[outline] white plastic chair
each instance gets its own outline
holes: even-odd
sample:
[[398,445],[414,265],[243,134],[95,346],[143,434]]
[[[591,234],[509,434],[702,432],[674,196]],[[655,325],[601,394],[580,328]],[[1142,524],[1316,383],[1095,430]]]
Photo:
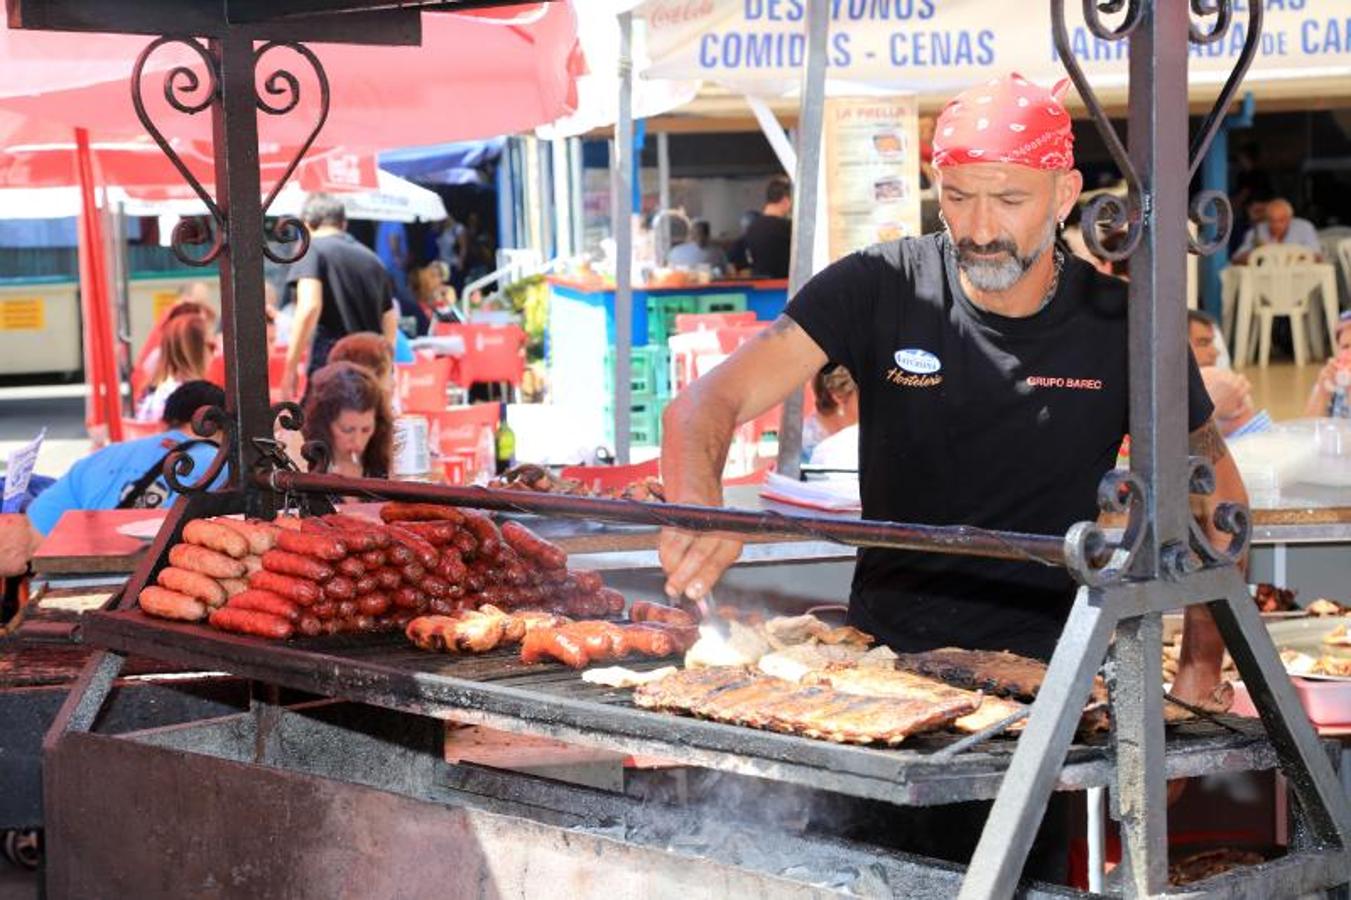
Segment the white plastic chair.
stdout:
[[[1266,245],[1254,250],[1249,259],[1250,272],[1251,314],[1255,324],[1260,321],[1260,332],[1251,335],[1250,341],[1260,338],[1260,365],[1265,368],[1269,363],[1272,325],[1275,317],[1284,316],[1290,318],[1296,364],[1304,366],[1309,358],[1308,348],[1311,298],[1321,285],[1321,277],[1316,271],[1304,267],[1317,262],[1317,256],[1310,248],[1294,245]],[[1251,350],[1251,343],[1244,353]]]

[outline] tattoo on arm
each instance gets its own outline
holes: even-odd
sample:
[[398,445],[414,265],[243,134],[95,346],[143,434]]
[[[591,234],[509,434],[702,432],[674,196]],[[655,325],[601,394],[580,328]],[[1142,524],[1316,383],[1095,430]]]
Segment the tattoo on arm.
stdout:
[[786,315],[779,315],[769,327],[762,332],[762,337],[765,339],[775,338],[801,327],[790,317]]
[[1193,456],[1201,456],[1213,465],[1228,454],[1227,446],[1213,418],[1189,435],[1189,453]]

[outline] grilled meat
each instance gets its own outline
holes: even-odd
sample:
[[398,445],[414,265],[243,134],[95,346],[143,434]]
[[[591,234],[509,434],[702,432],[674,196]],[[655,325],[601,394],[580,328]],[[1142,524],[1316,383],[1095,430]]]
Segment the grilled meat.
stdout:
[[532,629],[558,627],[569,622],[566,618],[548,613],[525,611],[507,613],[493,605],[485,605],[477,610],[465,611],[454,616],[421,616],[411,620],[405,630],[407,637],[417,646],[425,650],[452,652],[487,652],[503,644],[517,643]]
[[626,626],[604,621],[585,621],[571,623],[555,628],[538,628],[527,633],[522,644],[522,658],[527,664],[554,660],[575,668],[582,668],[594,662],[615,660],[634,655],[662,657],[680,652],[688,647],[691,637],[686,628],[655,623],[646,623]]
[[851,695],[825,686],[797,686],[781,679],[752,673],[742,667],[716,667],[684,670],[635,690],[634,701],[640,707],[682,712],[723,722],[844,743],[871,743],[898,744],[910,735],[943,727],[978,706],[967,697],[929,696],[876,698]]
[[774,649],[815,641],[826,644],[845,644],[865,648],[875,642],[873,637],[855,628],[848,626],[833,628],[815,616],[807,614],[793,617],[775,617],[765,622],[762,627],[763,636]]
[[[899,655],[897,665],[902,669],[937,679],[951,685],[1027,702],[1034,700],[1046,675],[1047,665],[1039,660],[1024,657],[1005,651],[989,651],[943,648],[933,651]],[[1107,701],[1106,684],[1098,677],[1094,680],[1090,703],[1103,703]]]

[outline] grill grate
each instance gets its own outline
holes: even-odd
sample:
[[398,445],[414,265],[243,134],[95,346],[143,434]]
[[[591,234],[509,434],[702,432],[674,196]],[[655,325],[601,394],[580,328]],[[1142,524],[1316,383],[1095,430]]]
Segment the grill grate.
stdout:
[[[609,749],[911,805],[927,805],[993,797],[1017,741],[999,737],[950,758],[940,752],[960,739],[953,734],[917,735],[895,750],[838,744],[639,709],[631,703],[631,691],[587,684],[574,671],[558,665],[524,665],[512,648],[479,655],[455,656],[420,651],[398,634],[327,637],[279,643],[217,632],[205,627],[151,619],[134,610],[88,615],[83,631],[85,641],[121,652],[146,654],[185,665],[216,669],[304,691]],[[1201,721],[1171,731],[1170,774],[1186,774],[1273,767],[1276,760],[1258,722],[1231,718],[1232,730]],[[1060,782],[1070,788],[1105,785],[1111,778],[1106,735],[1072,747]],[[670,659],[625,661],[634,669],[649,669],[672,663]]]

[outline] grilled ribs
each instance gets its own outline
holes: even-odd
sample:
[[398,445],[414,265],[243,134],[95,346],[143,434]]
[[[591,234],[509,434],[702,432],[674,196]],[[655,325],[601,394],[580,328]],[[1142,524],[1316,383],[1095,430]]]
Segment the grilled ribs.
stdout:
[[[907,671],[935,678],[950,685],[967,689],[984,691],[994,696],[1029,703],[1035,699],[1047,672],[1047,665],[1039,660],[1023,657],[1007,651],[968,650],[948,647],[922,653],[900,654],[896,666]],[[1109,725],[1107,705],[1108,697],[1106,685],[1102,678],[1095,676],[1089,699],[1079,725],[1079,734],[1089,734],[1106,730]]]
[[897,744],[912,734],[939,729],[979,707],[979,694],[959,694],[946,687],[905,697],[877,697],[853,695],[824,686],[799,686],[736,666],[682,670],[655,683],[641,686],[634,693],[635,704],[644,708],[681,712],[722,722],[843,743],[870,743]]
[[[1007,651],[968,650],[950,647],[919,653],[901,654],[896,663],[901,669],[934,678],[951,685],[971,690],[981,690],[996,696],[1030,702],[1034,700],[1045,677],[1047,665],[1039,660],[1023,657]],[[1107,702],[1106,685],[1100,677],[1095,677],[1090,703]]]

